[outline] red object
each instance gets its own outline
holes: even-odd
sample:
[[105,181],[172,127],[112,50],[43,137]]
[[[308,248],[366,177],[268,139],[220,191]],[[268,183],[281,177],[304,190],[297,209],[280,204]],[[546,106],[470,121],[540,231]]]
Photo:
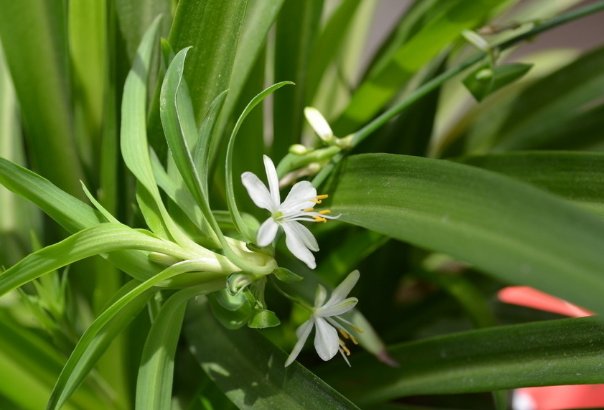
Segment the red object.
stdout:
[[[595,385],[578,385],[535,387],[520,388],[514,391],[512,406],[514,410],[550,410],[573,409],[604,407],[604,385],[600,384]],[[505,303],[513,304],[573,317],[591,316],[593,313],[585,309],[553,296],[530,287],[522,286],[515,286],[502,289],[498,293],[499,300]]]

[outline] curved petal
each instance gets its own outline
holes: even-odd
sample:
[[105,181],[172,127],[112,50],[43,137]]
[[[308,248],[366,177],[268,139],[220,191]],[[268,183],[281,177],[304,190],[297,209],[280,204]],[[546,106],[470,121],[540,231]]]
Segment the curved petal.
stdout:
[[304,110],[304,114],[308,122],[320,138],[328,143],[332,139],[333,135],[333,132],[328,123],[321,113],[317,109],[313,107],[306,107]]
[[301,181],[294,184],[283,203],[281,204],[280,209],[283,213],[298,212],[304,209],[311,208],[315,205],[314,199],[316,198],[317,194],[316,188],[308,181]]
[[323,286],[319,284],[317,287],[315,294],[314,306],[317,310],[318,309],[322,306],[325,301],[327,295],[327,291],[326,290]]
[[286,245],[292,254],[299,259],[305,263],[310,269],[314,269],[316,266],[314,255],[310,251],[305,245],[302,238],[300,238],[294,228],[292,228],[293,224],[299,224],[296,222],[287,222],[281,224],[285,232],[286,238]]
[[273,161],[267,156],[263,154],[263,160],[267,177],[270,194],[273,202],[278,208],[280,203],[280,197],[278,176]]
[[285,367],[289,366],[297,357],[301,351],[312,329],[314,324],[313,320],[308,320],[301,325],[296,331],[296,333],[298,340],[295,345],[292,351],[288,357],[285,363]]
[[246,189],[250,197],[256,206],[273,212],[277,210],[279,204],[275,207],[272,201],[271,195],[266,187],[254,173],[250,172],[244,172],[241,176],[242,183]]
[[338,316],[343,314],[351,310],[355,307],[358,302],[358,299],[354,297],[351,297],[337,303],[329,305],[325,305],[321,307],[316,310],[316,315],[323,317],[329,317]]
[[345,299],[356,284],[360,276],[359,270],[355,270],[350,273],[334,290],[331,296],[324,306],[327,307],[335,305],[339,303]]
[[316,331],[315,334],[314,345],[317,352],[321,359],[325,361],[329,360],[335,356],[339,348],[339,339],[337,330],[323,319],[321,318],[315,318]]
[[268,246],[274,239],[277,233],[278,227],[279,225],[274,221],[272,217],[270,217],[261,225],[258,231],[257,236],[257,245],[261,247]]
[[314,252],[319,251],[319,247],[317,242],[315,238],[308,228],[298,222],[294,221],[287,221],[282,223],[284,225],[288,225],[288,229],[300,239],[305,246],[305,247]]

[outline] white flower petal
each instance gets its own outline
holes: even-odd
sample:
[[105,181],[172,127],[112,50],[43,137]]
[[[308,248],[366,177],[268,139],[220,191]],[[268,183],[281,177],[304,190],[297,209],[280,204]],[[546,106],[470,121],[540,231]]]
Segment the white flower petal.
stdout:
[[298,212],[304,209],[311,208],[315,205],[314,198],[316,198],[317,194],[316,188],[308,181],[301,181],[294,184],[283,203],[280,205],[280,209],[283,213]]
[[269,191],[256,175],[250,172],[244,172],[241,176],[241,180],[249,195],[255,205],[261,208],[266,209],[272,212],[276,211],[278,207],[278,202],[276,206],[272,203],[272,198]]
[[295,229],[296,228],[291,228],[298,222],[286,222],[281,224],[285,232],[286,238],[286,245],[292,254],[305,263],[310,269],[314,269],[316,265],[314,256],[307,247]]
[[279,226],[271,216],[261,225],[258,231],[257,236],[257,245],[261,247],[268,246],[274,239],[276,235]]
[[315,318],[315,323],[316,327],[314,345],[317,352],[321,359],[325,361],[329,360],[337,354],[339,347],[339,339],[337,330],[323,319],[321,318]]
[[330,305],[325,305],[316,310],[315,313],[318,316],[325,317],[329,317],[338,316],[343,314],[351,310],[355,307],[358,302],[357,298],[351,297],[353,298],[348,298],[338,303]]
[[280,203],[280,199],[279,186],[278,176],[274,165],[271,159],[267,156],[263,154],[263,160],[269,186],[270,194],[272,198],[274,204],[278,207]]
[[323,304],[325,301],[327,295],[327,291],[326,290],[323,286],[319,284],[315,293],[314,307],[316,308],[320,308]]
[[296,333],[298,340],[295,345],[292,351],[287,359],[285,363],[285,367],[289,366],[297,357],[301,351],[312,329],[314,324],[313,320],[308,320],[301,325],[296,331]]
[[294,235],[301,240],[305,247],[314,252],[319,251],[319,247],[317,242],[310,230],[300,223],[295,221],[287,221],[283,223],[285,229],[286,224]]
[[337,304],[345,299],[356,284],[360,276],[359,270],[355,270],[350,273],[334,290],[331,296],[327,302],[323,307],[328,307]]
[[313,107],[306,107],[304,110],[304,114],[307,120],[313,129],[321,139],[325,141],[329,141],[333,136],[333,132],[328,123],[321,113],[317,109]]

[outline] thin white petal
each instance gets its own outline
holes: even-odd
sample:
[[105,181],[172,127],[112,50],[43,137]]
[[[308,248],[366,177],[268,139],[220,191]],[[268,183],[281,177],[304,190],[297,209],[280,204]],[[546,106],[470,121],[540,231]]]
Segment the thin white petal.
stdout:
[[315,322],[316,328],[314,344],[316,350],[321,359],[325,361],[329,360],[337,354],[339,346],[339,339],[337,330],[323,319],[321,318],[315,318]]
[[348,295],[352,289],[356,284],[360,276],[359,270],[355,270],[350,273],[334,290],[331,296],[327,302],[324,307],[332,306],[344,300]]
[[357,298],[351,297],[353,298],[348,298],[338,303],[330,305],[325,305],[316,310],[316,315],[323,317],[329,317],[338,316],[343,314],[351,310],[355,307],[358,302]]
[[278,206],[280,203],[280,198],[278,176],[274,164],[271,159],[267,156],[263,154],[263,160],[269,186],[270,194],[274,203]]
[[305,245],[301,237],[299,237],[294,229],[292,229],[292,225],[298,222],[290,222],[288,223],[282,223],[282,226],[285,232],[286,238],[286,245],[292,254],[299,259],[305,263],[310,269],[314,269],[316,266],[314,255],[310,251]]
[[305,117],[313,129],[321,139],[325,141],[329,141],[333,136],[333,132],[328,123],[320,112],[316,108],[312,107],[306,107],[304,110]]
[[279,225],[274,221],[272,217],[270,217],[261,225],[258,231],[257,236],[257,245],[261,247],[268,246],[274,239],[277,233],[278,227]]
[[287,359],[285,363],[285,367],[289,366],[297,357],[301,351],[312,329],[314,324],[313,320],[308,320],[301,325],[296,331],[298,339],[292,351]]
[[317,195],[316,188],[308,181],[299,181],[291,189],[286,198],[280,207],[281,211],[285,213],[300,211],[307,208],[312,208],[315,204],[313,200]]
[[273,204],[271,196],[267,188],[260,180],[256,175],[250,172],[244,172],[241,176],[241,180],[249,195],[255,205],[261,208],[269,210],[271,213],[277,210]]

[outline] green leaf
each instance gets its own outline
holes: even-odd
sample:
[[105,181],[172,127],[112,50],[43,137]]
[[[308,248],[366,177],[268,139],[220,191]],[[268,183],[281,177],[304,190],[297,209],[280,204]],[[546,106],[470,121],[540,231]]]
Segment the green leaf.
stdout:
[[241,234],[246,238],[248,242],[254,242],[254,232],[249,229],[238,210],[233,183],[233,153],[237,134],[245,119],[253,109],[267,97],[283,86],[288,85],[293,83],[289,81],[284,81],[271,85],[259,93],[249,102],[240,115],[234,127],[229,140],[227,148],[225,164],[225,179],[227,195],[227,204],[235,225]]
[[116,11],[120,34],[125,44],[126,52],[130,62],[135,60],[137,48],[149,26],[153,24],[154,20],[159,16],[163,16],[161,31],[162,35],[167,32],[171,22],[171,2],[168,0],[115,0],[115,11]]
[[519,152],[481,156],[473,156],[459,159],[464,163],[507,175],[514,178],[530,183],[583,205],[604,211],[604,154],[583,152],[541,151],[533,152]]
[[207,304],[200,302],[190,305],[185,323],[185,333],[192,351],[200,365],[208,375],[227,396],[240,408],[269,409],[306,409],[310,408],[343,409],[355,408],[355,406],[313,374],[297,363],[285,368],[284,364],[287,356],[276,348],[256,331],[244,328],[237,330],[227,330],[215,321],[207,308]]
[[308,65],[318,31],[323,8],[324,0],[308,0],[306,1],[288,1],[281,10],[276,25],[274,68],[274,80],[279,81],[293,81],[297,86],[286,90],[281,93],[275,95],[273,107],[273,140],[271,156],[276,159],[281,158],[287,153],[290,146],[298,141],[302,130],[303,122],[303,111],[305,103],[306,75]]
[[[254,67],[260,63],[264,66],[262,50],[271,27],[283,5],[285,0],[273,0],[271,1],[253,1],[249,3],[246,11],[242,31],[238,45],[228,86],[228,96],[220,116],[217,127],[220,132],[224,131],[226,125],[237,105],[239,98],[245,90],[246,83],[252,74]],[[212,145],[211,159],[213,158],[220,144],[222,133]]]
[[202,2],[195,0],[181,0],[178,4],[169,38],[169,42],[174,50],[180,50],[186,47],[192,47],[185,72],[186,81],[188,85],[195,110],[195,117],[197,121],[205,117],[210,105],[218,95],[228,88],[230,78],[240,33],[248,1],[244,0],[234,2],[218,0],[207,0]]
[[456,39],[464,29],[471,28],[482,21],[493,7],[500,2],[493,0],[483,0],[470,3],[462,0],[456,0],[443,3],[439,1],[431,11],[430,18],[422,24],[421,29],[400,46],[398,50],[392,54],[388,62],[382,64],[370,74],[367,80],[363,82],[355,92],[348,106],[340,118],[334,125],[336,134],[345,135],[366,122],[388,103],[412,77],[416,73],[427,63],[436,56]]
[[604,264],[604,256],[601,251],[604,246],[604,221],[546,192],[502,176],[475,168],[440,160],[382,154],[352,156],[343,168],[334,193],[333,210],[343,215],[339,219],[422,247],[447,253],[507,282],[530,285],[598,312],[604,312],[604,278],[601,268]]
[[[18,408],[36,410],[44,407],[48,399],[52,386],[58,375],[64,358],[60,353],[39,334],[25,327],[21,323],[17,323],[3,312],[0,316],[0,332],[2,336],[0,340],[0,370],[5,378],[5,382],[0,385],[0,395],[11,399],[14,403],[18,403]],[[107,398],[93,391],[90,385],[84,385],[66,406],[67,409],[78,408],[102,409],[109,405]],[[28,394],[23,394],[24,390]]]
[[76,233],[58,243],[54,244],[30,254],[7,270],[0,274],[0,295],[20,286],[46,273],[51,272],[82,259],[92,256],[123,249],[139,249],[163,253],[184,259],[196,257],[170,242],[161,240],[122,225],[103,223]]
[[[599,48],[576,59],[566,66],[544,77],[527,87],[515,97],[512,104],[506,113],[505,120],[488,137],[493,137],[495,143],[494,148],[499,151],[509,150],[528,149],[547,145],[551,137],[559,140],[558,129],[562,124],[566,125],[574,117],[581,114],[589,105],[597,101],[600,96],[598,92],[604,85],[604,76],[598,68],[604,62],[604,48]],[[572,140],[576,135],[566,135]]]
[[[174,264],[141,284],[131,282],[122,289],[117,300],[108,307],[85,331],[65,365],[56,383],[48,404],[48,409],[59,409],[64,401],[68,398],[79,385],[111,341],[119,334],[145,305],[153,293],[153,287],[175,276],[190,272],[201,271],[198,261],[192,260]],[[213,291],[224,287],[224,274],[218,273],[208,273],[204,279],[203,290],[208,291]]]
[[205,289],[197,287],[192,287],[180,291],[169,298],[162,306],[149,331],[142,354],[137,380],[136,397],[136,409],[146,410],[151,409],[161,409],[170,410],[172,401],[172,388],[174,365],[174,357],[179,339],[187,301],[191,298],[201,293]]
[[167,70],[161,90],[160,105],[160,114],[167,142],[175,164],[188,190],[195,199],[204,216],[211,224],[212,229],[216,230],[216,224],[213,218],[202,177],[193,160],[191,145],[195,143],[197,131],[192,105],[183,76],[185,59],[190,48],[182,50],[175,56]]
[[78,199],[68,194],[46,179],[35,173],[3,158],[0,158],[0,183],[10,190],[28,199],[39,207],[54,220],[71,233],[81,229],[98,224],[101,220],[95,213],[93,209]]
[[28,140],[28,146],[34,168],[63,189],[73,194],[80,193],[78,181],[83,178],[75,146],[72,129],[69,75],[69,57],[67,47],[67,8],[64,2],[41,2],[34,0],[26,0],[17,3],[9,0],[1,0],[0,5],[0,36],[19,102]]
[[323,28],[315,43],[310,57],[307,75],[306,97],[306,101],[309,105],[315,93],[327,68],[340,56],[335,50],[339,50],[342,46],[350,33],[349,29],[355,20],[354,17],[361,4],[361,0],[345,0],[340,3]]
[[528,386],[598,383],[604,382],[604,376],[600,370],[604,363],[600,348],[604,340],[604,329],[598,319],[594,318],[553,320],[512,326],[505,326],[461,333],[398,345],[390,348],[390,352],[401,365],[397,368],[387,367],[378,363],[367,354],[354,357],[353,372],[336,362],[328,364],[320,374],[329,382],[359,405],[367,406],[404,396],[435,394],[452,394],[493,391]]
[[481,101],[491,94],[525,75],[530,70],[533,65],[531,64],[513,63],[515,64],[506,64],[497,66],[493,68],[488,64],[480,66],[463,80],[463,83],[477,101]]

